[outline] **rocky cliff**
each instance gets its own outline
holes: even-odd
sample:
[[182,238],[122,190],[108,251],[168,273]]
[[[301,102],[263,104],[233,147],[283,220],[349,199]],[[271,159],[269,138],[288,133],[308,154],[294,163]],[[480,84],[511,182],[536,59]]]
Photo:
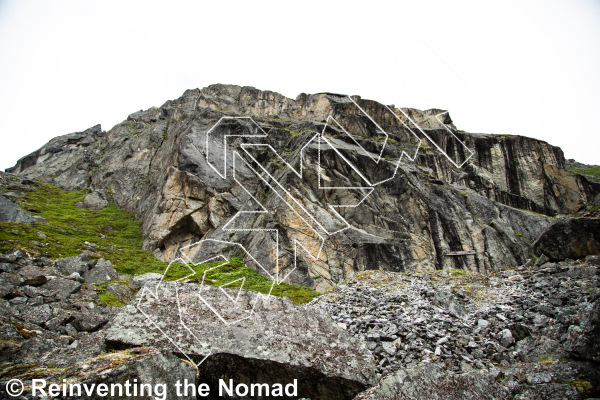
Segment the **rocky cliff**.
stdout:
[[[447,111],[400,109],[359,98],[327,93],[299,96],[296,100],[248,87],[216,85],[186,92],[180,99],[132,115],[106,133],[99,126],[53,139],[0,177],[0,398],[33,398],[34,378],[61,385],[109,387],[132,383],[154,384],[155,398],[262,398],[281,397],[311,399],[596,399],[600,393],[600,291],[600,251],[597,213],[600,206],[600,187],[593,168],[565,161],[561,149],[531,138],[467,133],[456,129]],[[221,380],[239,383],[242,391],[222,397],[217,391]],[[180,396],[174,389],[185,379],[195,391]],[[195,393],[203,385],[214,390],[206,397]],[[243,394],[244,387],[262,391],[258,396]],[[106,398],[97,392],[86,398]]]
[[[116,205],[134,212],[143,225],[144,248],[162,260],[170,260],[183,254],[194,262],[223,253],[227,257],[238,251],[231,243],[244,245],[246,263],[261,273],[323,290],[363,270],[426,271],[453,268],[482,272],[525,263],[531,253],[530,246],[556,215],[578,213],[600,204],[600,183],[567,170],[561,149],[528,137],[469,133],[457,130],[446,111],[401,109],[367,100],[330,93],[301,94],[294,100],[270,91],[230,85],[213,85],[203,89],[188,90],[178,99],[135,113],[106,132],[99,125],[82,132],[57,137],[7,171],[32,179],[44,179],[66,190],[110,191]],[[189,246],[203,240],[204,246]]]

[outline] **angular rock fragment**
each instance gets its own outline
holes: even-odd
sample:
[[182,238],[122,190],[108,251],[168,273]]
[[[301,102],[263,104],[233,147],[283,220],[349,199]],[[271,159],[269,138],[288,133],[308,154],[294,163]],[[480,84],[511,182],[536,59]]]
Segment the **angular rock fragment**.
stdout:
[[80,313],[72,313],[72,317],[74,318],[70,323],[77,331],[82,332],[92,332],[97,330],[101,327],[108,322],[108,318],[102,316],[95,313],[87,312],[82,312]]
[[120,283],[113,283],[106,286],[105,294],[113,294],[119,299],[123,301],[130,301],[133,295],[132,291],[127,285]]
[[467,312],[460,302],[450,293],[442,291],[437,291],[434,296],[434,304],[448,311],[461,318],[466,316]]
[[568,330],[567,339],[565,345],[566,350],[574,353],[579,357],[596,362],[600,362],[600,299],[589,306],[587,311],[581,321],[579,325],[571,325]]
[[1,298],[12,292],[14,289],[22,283],[22,279],[15,274],[7,273],[0,273],[0,298]]
[[86,282],[100,284],[104,283],[109,282],[118,278],[118,273],[114,269],[111,262],[104,259],[100,259],[94,267],[88,271],[84,273],[83,277]]
[[92,210],[100,210],[105,208],[109,205],[106,194],[104,190],[99,190],[91,193],[87,195],[83,202],[83,207]]
[[57,299],[64,300],[81,289],[81,283],[77,282],[67,279],[59,278],[55,278],[44,284],[41,288],[48,290],[51,294],[57,298]]
[[33,216],[22,209],[17,205],[8,199],[4,196],[0,194],[0,222],[9,222],[31,224],[34,222]]
[[64,258],[56,261],[55,266],[56,270],[63,276],[68,276],[76,272],[79,274],[82,274],[89,269],[88,268],[87,264],[89,260],[86,256],[79,256]]
[[39,276],[27,279],[22,282],[22,285],[37,287],[41,286],[47,283],[47,277],[43,275],[39,275]]

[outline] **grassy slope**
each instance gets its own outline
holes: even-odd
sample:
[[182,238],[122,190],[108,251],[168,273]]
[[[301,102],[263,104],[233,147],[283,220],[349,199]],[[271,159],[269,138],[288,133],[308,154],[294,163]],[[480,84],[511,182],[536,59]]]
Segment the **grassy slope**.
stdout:
[[582,166],[580,167],[567,167],[566,169],[572,172],[583,175],[591,175],[600,178],[600,167],[596,166]]
[[[37,191],[26,194],[25,202],[20,204],[23,209],[33,209],[38,212],[30,212],[44,217],[47,221],[46,225],[31,225],[11,223],[0,223],[0,251],[4,252],[18,246],[32,254],[41,255],[54,259],[77,255],[87,248],[86,241],[95,244],[94,251],[100,256],[111,261],[118,272],[129,274],[141,274],[149,272],[164,273],[169,263],[157,260],[148,252],[141,250],[142,242],[142,233],[140,225],[132,216],[111,203],[109,207],[98,211],[75,208],[74,203],[85,199],[85,191],[72,192],[64,191],[48,184],[41,184]],[[206,270],[213,269],[206,274],[206,283],[214,285],[221,285],[245,277],[244,288],[268,294],[273,282],[245,266],[241,258],[234,257],[224,266],[225,262],[198,265],[194,267],[196,273],[193,277],[202,275]],[[272,295],[288,297],[297,303],[306,303],[319,294],[315,291],[307,287],[283,283],[273,287]],[[166,279],[173,280],[189,275],[191,271],[184,265],[173,264],[167,272]],[[226,287],[239,287],[240,280]],[[102,230],[105,225],[111,226],[115,230]],[[44,233],[48,238],[38,237],[38,232]],[[40,242],[41,246],[29,241]],[[18,234],[12,230],[19,230]]]

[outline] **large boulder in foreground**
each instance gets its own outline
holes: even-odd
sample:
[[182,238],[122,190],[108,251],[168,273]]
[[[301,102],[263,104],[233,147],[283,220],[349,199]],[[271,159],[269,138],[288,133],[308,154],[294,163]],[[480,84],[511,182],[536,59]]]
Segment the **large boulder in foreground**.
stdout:
[[22,209],[17,205],[2,195],[0,195],[0,222],[9,222],[30,224],[34,224],[34,217]]
[[588,255],[600,255],[600,219],[594,218],[562,218],[548,226],[532,246],[533,252],[538,256],[544,254],[552,260],[577,259],[582,258]]
[[383,378],[378,385],[358,395],[354,400],[405,400],[420,399],[443,400],[500,400],[512,398],[508,389],[496,383],[491,375],[476,371],[460,374],[444,371],[432,364],[427,364],[411,369],[401,369]]
[[351,337],[327,316],[294,304],[289,299],[262,295],[255,292],[170,282],[161,282],[158,288],[154,285],[146,285],[137,295],[115,318],[105,337],[108,348],[121,348],[147,346],[173,351],[199,364],[200,380],[215,388],[220,378],[227,376],[237,383],[289,384],[298,379],[298,396],[314,399],[350,399],[375,383],[374,357],[358,339]]

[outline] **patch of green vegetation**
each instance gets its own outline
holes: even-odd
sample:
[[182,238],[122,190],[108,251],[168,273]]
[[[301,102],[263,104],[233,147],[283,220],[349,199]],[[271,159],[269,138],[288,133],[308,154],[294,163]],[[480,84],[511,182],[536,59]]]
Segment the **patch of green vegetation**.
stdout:
[[130,120],[127,126],[131,131],[129,133],[135,134],[140,132],[140,130],[135,128],[135,122]]
[[271,162],[275,167],[277,170],[281,170],[285,167],[284,164],[281,163],[279,157],[274,157],[271,161]]
[[539,259],[540,258],[533,253],[530,253],[531,256],[536,260],[537,260]]
[[241,256],[235,256],[226,261],[221,261],[190,266],[193,268],[193,272],[186,266],[182,264],[172,264],[165,275],[165,279],[170,280],[177,280],[185,278],[201,283],[203,278],[205,284],[220,286],[224,285],[228,288],[236,288],[243,284],[244,288],[266,294],[270,293],[276,296],[287,297],[299,304],[307,303],[320,294],[319,293],[307,287],[283,283],[273,286],[273,282],[245,265]]
[[515,234],[516,235],[521,237],[525,237],[525,235],[524,235],[518,231],[513,229],[513,230]]
[[[170,263],[158,260],[149,252],[142,250],[142,230],[138,221],[134,220],[133,215],[119,209],[112,203],[107,208],[100,210],[79,209],[73,205],[78,201],[83,201],[86,195],[84,191],[64,191],[49,184],[40,184],[37,191],[27,193],[21,208],[35,210],[30,212],[44,217],[48,224],[34,224],[0,223],[0,252],[5,252],[16,247],[35,255],[56,259],[78,255],[86,249],[85,241],[95,243],[94,250],[98,255],[89,258],[102,257],[111,261],[117,271],[125,274],[164,273]],[[267,294],[271,287],[271,281],[244,265],[243,260],[238,257],[231,259],[229,265],[220,267],[207,273],[207,283],[213,285],[222,285],[241,278],[245,278],[244,288]],[[304,303],[319,295],[316,291],[307,287],[282,283],[273,288],[272,295],[288,297],[298,303]],[[166,279],[171,280],[179,279],[191,273],[185,265],[173,264],[167,272]],[[204,271],[218,265],[213,263],[196,266],[201,277]],[[103,300],[108,304],[116,305],[115,299],[105,294]],[[227,287],[234,287],[240,283],[235,283]],[[46,238],[40,237],[39,233],[45,234]],[[42,245],[32,244],[30,240]],[[100,285],[99,289],[104,290],[104,286]],[[15,235],[14,230],[20,232]]]
[[467,271],[462,269],[451,269],[451,273],[454,275],[463,275],[467,274]]
[[309,132],[313,131],[309,129],[305,129],[300,131],[296,130],[289,130],[290,134],[292,137],[297,136],[299,136],[307,132]]
[[568,381],[567,384],[574,386],[583,398],[587,398],[594,394],[595,390],[595,386],[591,381],[584,379],[580,379]]
[[536,363],[540,364],[549,363],[553,363],[557,361],[558,361],[558,359],[554,357],[543,357]]
[[582,166],[578,167],[566,167],[567,170],[571,172],[583,175],[591,175],[600,178],[600,166]]
[[[388,135],[387,140],[388,142],[393,144],[397,144],[398,142],[397,140],[389,136]],[[384,141],[386,138],[386,136],[384,135],[379,135],[375,137],[376,141]]]
[[600,205],[596,206],[590,209],[590,212],[595,212],[599,210],[600,210]]
[[101,301],[107,304],[108,305],[119,307],[123,306],[123,305],[127,304],[127,301],[120,300],[115,294],[109,293],[111,294],[103,293],[98,295]]

